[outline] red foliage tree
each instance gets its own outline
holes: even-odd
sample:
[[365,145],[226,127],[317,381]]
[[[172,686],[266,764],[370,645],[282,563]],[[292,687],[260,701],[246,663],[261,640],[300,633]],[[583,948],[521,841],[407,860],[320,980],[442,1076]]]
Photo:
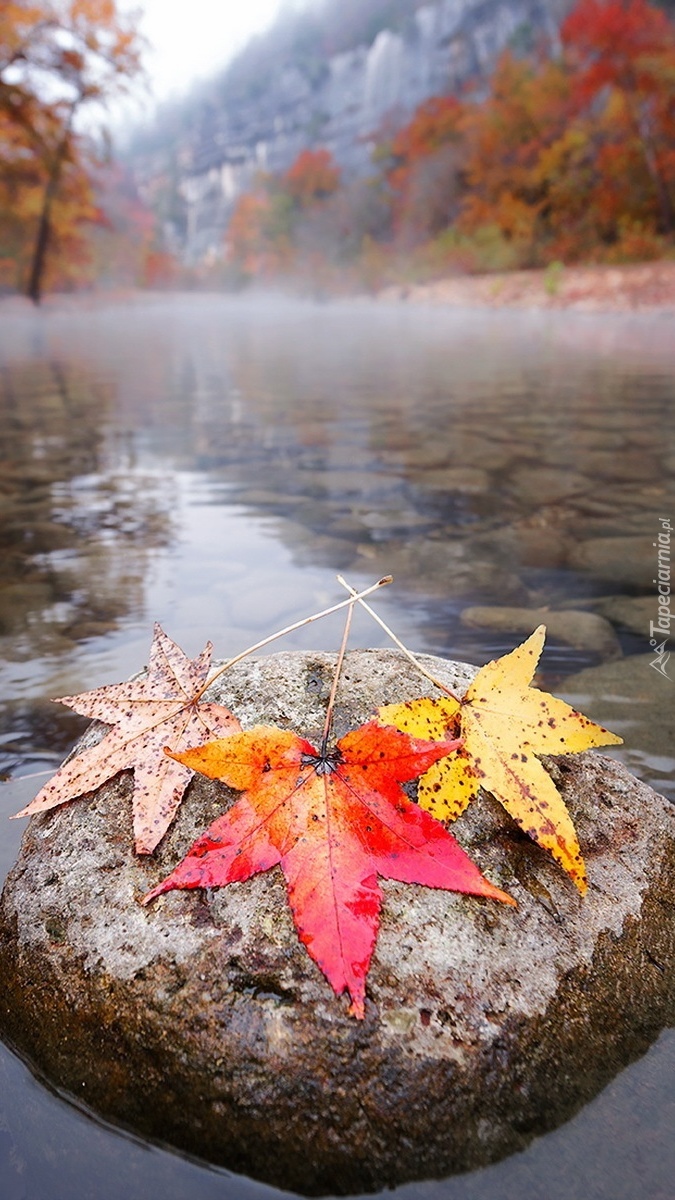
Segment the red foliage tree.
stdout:
[[465,175],[466,189],[459,226],[472,237],[491,227],[513,251],[511,265],[536,266],[559,258],[565,261],[618,260],[659,255],[663,237],[675,230],[675,30],[666,16],[642,0],[581,0],[562,27],[563,56],[535,62],[504,55],[496,68],[489,99],[466,110],[464,129],[469,147]]
[[334,194],[340,186],[340,171],[330,152],[325,149],[302,151],[298,156],[283,178],[282,185],[300,208],[308,208],[317,202]]
[[672,53],[675,48],[672,24],[664,12],[643,0],[581,0],[564,21],[561,30],[562,41],[576,70],[575,91],[585,101],[593,99],[602,88],[608,86],[635,93],[653,94],[662,90],[663,80],[659,62],[664,53]]
[[[562,26],[562,37],[569,61],[574,71],[574,90],[581,104],[595,102],[604,110],[605,124],[602,151],[604,166],[613,177],[637,167],[636,188],[644,187],[639,175],[646,172],[651,187],[661,230],[671,234],[675,229],[675,29],[664,12],[643,0],[581,0]],[[630,179],[624,174],[625,186]]]
[[575,222],[576,196],[585,192],[585,137],[577,130],[578,136],[568,137],[576,113],[568,76],[562,64],[548,60],[537,64],[505,53],[496,66],[489,98],[466,109],[463,126],[468,148],[464,177],[466,190],[458,223],[460,230],[471,235],[490,229],[513,249],[510,265],[532,266],[547,256],[549,243],[555,243],[556,207],[555,189],[561,177],[567,181],[567,218]]
[[409,122],[395,134],[385,152],[388,158],[387,181],[392,194],[392,211],[394,230],[403,241],[413,242],[436,233],[448,225],[454,214],[459,166],[461,158],[461,126],[463,107],[454,96],[434,96],[420,105]]

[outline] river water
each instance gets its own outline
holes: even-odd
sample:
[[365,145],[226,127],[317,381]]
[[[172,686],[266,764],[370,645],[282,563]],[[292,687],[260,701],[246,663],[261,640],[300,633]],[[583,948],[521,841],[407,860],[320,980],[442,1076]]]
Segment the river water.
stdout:
[[[655,647],[657,546],[675,515],[675,342],[669,317],[448,311],[365,303],[315,305],[196,296],[53,307],[37,314],[9,306],[0,312],[0,772],[0,817],[22,808],[64,755],[85,723],[49,699],[124,679],[144,665],[156,620],[192,657],[209,638],[224,659],[272,631],[342,598],[337,571],[358,587],[391,572],[395,583],[377,598],[377,609],[411,648],[481,664],[521,642],[528,612],[544,610],[557,636],[549,639],[537,680],[624,736],[626,745],[612,752],[660,791],[675,799],[674,663]],[[667,1032],[569,1123],[500,1164],[454,1179],[405,1185],[393,1193],[402,1200],[670,1199],[675,1175],[675,1035]],[[0,1200],[224,1200],[281,1195],[269,1187],[194,1163],[106,1126],[86,1109],[86,1097],[63,1096],[0,1046]],[[333,651],[339,642],[342,622],[337,618],[307,626],[279,645]],[[5,822],[0,847],[0,878],[15,859],[23,822]],[[386,636],[362,613],[355,619],[352,645],[386,645]],[[562,619],[570,611],[596,617]]]

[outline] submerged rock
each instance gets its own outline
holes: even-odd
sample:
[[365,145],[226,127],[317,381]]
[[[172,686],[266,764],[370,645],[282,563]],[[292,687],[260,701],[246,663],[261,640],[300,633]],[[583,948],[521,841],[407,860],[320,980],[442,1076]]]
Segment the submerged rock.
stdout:
[[675,707],[673,703],[674,680],[669,662],[665,667],[672,675],[661,673],[661,663],[655,650],[647,654],[631,655],[622,659],[587,668],[566,678],[560,685],[560,693],[565,700],[598,722],[623,737],[625,745],[612,748],[611,753],[631,770],[648,773],[649,778],[662,781],[669,795],[675,781]]
[[552,611],[546,608],[529,609],[524,608],[489,606],[471,606],[461,611],[460,618],[463,623],[471,627],[530,634],[541,624],[546,625],[549,636],[575,648],[591,651],[605,658],[615,658],[621,655],[620,643],[609,622],[599,615],[579,610]]
[[579,493],[584,493],[590,490],[589,480],[575,473],[569,468],[527,465],[517,468],[510,477],[509,486],[511,490],[525,506],[533,506],[538,511],[542,505],[556,504]]
[[657,598],[653,595],[641,596],[637,597],[617,595],[601,598],[595,605],[598,612],[614,624],[642,636],[647,640],[649,636],[650,623],[655,620],[658,608]]
[[488,473],[484,468],[471,466],[463,467],[454,466],[453,467],[433,468],[424,470],[412,477],[414,482],[432,490],[451,491],[482,494],[490,488],[490,478]]
[[[365,1021],[352,1019],[297,940],[278,869],[217,891],[172,892],[146,909],[137,901],[178,862],[199,832],[232,800],[232,792],[196,776],[170,833],[152,858],[137,859],[132,852],[129,776],[121,776],[90,797],[31,820],[0,906],[0,1028],[60,1088],[135,1131],[279,1186],[313,1194],[362,1191],[476,1167],[524,1146],[531,1138],[565,1119],[651,1041],[673,1015],[675,987],[675,824],[672,806],[609,759],[589,753],[547,760],[577,825],[589,873],[590,891],[584,900],[553,861],[521,833],[501,807],[485,795],[455,824],[456,835],[491,880],[517,898],[517,911],[487,901],[385,880],[381,929],[369,974]],[[233,707],[246,727],[261,721],[290,727],[319,739],[335,659],[324,654],[284,653],[238,664],[212,688],[212,697]],[[397,651],[354,651],[347,656],[335,721],[336,736],[370,716],[375,705],[429,693],[426,682]],[[470,667],[423,657],[424,664],[453,687],[463,690],[474,673]]]
[[656,554],[653,544],[654,539],[643,536],[613,536],[592,538],[580,542],[571,548],[567,566],[593,577],[610,581],[615,584],[623,583],[633,586],[651,587],[656,568]]

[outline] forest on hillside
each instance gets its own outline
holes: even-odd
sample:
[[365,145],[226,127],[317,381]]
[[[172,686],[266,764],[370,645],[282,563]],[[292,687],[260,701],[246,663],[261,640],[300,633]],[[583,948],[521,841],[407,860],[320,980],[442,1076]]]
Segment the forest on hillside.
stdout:
[[[302,151],[286,172],[261,174],[238,200],[216,260],[189,270],[180,262],[180,246],[166,244],[163,212],[142,201],[131,170],[115,161],[104,137],[83,131],[77,117],[129,84],[139,73],[141,49],[133,22],[121,17],[114,4],[88,0],[12,0],[0,13],[0,290],[24,292],[37,301],[43,292],[97,286],[241,286],[287,278],[316,289],[380,288],[388,283],[521,268],[557,268],[568,263],[630,263],[675,257],[675,25],[671,13],[644,0],[579,0],[562,25],[559,43],[505,51],[479,91],[431,96],[400,128],[382,126],[367,174],[348,177],[320,144]],[[269,74],[270,64],[304,60],[319,71],[327,55],[367,41],[383,26],[403,28],[422,0],[320,0],[316,5],[285,12],[267,33],[253,40],[213,85],[234,104]],[[189,103],[175,110],[180,122],[189,121]]]
[[625,263],[654,260],[675,255],[675,25],[663,11],[642,0],[580,0],[561,26],[561,48],[542,47],[528,56],[506,51],[499,59],[486,97],[436,96],[421,104],[408,123],[378,143],[369,177],[348,181],[325,149],[303,151],[285,174],[260,176],[257,186],[238,200],[228,233],[226,274],[233,282],[292,275],[335,287],[343,280],[376,288],[394,280],[429,278],[446,273],[496,271],[576,263]]

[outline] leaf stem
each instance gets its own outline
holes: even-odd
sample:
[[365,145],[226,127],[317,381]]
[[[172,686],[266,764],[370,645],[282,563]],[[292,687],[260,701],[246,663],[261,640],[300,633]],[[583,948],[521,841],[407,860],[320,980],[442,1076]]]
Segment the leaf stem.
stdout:
[[0,779],[0,786],[7,784],[25,780],[30,780],[54,774],[54,768],[48,768],[43,770],[20,776],[15,775],[15,776],[10,775]]
[[358,602],[369,614],[405,655],[418,670],[422,674],[440,690],[453,699],[459,700],[458,696],[445,684],[421,665],[415,656],[397,636],[377,613],[362,598],[341,575],[337,575],[338,582],[349,591],[355,603]]
[[352,604],[347,611],[343,635],[336,663],[333,680],[328,702],[325,719],[320,749],[321,758],[325,757],[339,678],[344,659],[354,611],[354,604]]
[[356,593],[353,589],[349,589],[352,593],[350,598],[295,622],[272,634],[252,645],[229,660],[209,677],[200,690],[192,698],[193,702],[199,700],[212,683],[235,664],[274,641],[306,625],[342,609],[348,607],[352,608],[354,604],[382,587],[392,583],[393,577],[388,574],[360,593]]

